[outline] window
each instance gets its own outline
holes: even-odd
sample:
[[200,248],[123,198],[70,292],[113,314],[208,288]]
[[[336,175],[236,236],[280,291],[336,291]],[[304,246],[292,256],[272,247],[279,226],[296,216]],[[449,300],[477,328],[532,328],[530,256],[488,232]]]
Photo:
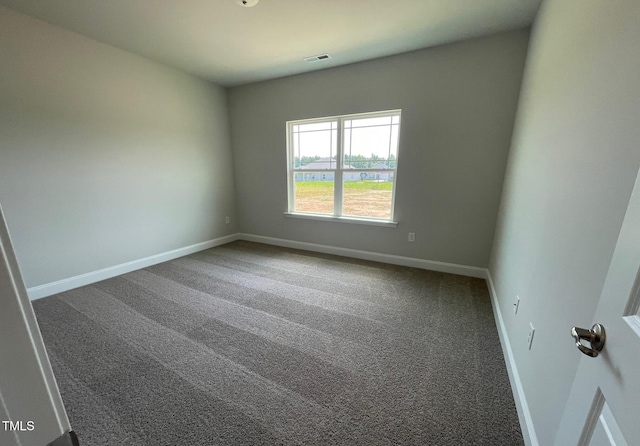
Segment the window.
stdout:
[[379,112],[287,122],[288,186],[289,214],[323,217],[345,217],[352,219],[392,222],[393,214],[401,110]]

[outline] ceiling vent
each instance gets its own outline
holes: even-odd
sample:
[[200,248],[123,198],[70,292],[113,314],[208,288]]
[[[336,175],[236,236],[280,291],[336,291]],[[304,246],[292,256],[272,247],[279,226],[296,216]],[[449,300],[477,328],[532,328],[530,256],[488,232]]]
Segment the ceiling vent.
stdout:
[[330,56],[327,54],[322,54],[320,55],[319,55],[308,57],[304,59],[306,62],[311,63],[321,61],[328,59],[330,59]]

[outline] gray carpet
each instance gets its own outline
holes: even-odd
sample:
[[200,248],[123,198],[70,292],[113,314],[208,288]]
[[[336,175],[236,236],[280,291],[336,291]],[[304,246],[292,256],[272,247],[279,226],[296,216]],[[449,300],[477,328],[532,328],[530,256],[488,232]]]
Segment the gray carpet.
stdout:
[[382,445],[519,445],[523,443],[486,286],[484,280],[298,251],[245,242],[236,242],[33,302],[35,311],[73,428],[79,436],[81,445]]

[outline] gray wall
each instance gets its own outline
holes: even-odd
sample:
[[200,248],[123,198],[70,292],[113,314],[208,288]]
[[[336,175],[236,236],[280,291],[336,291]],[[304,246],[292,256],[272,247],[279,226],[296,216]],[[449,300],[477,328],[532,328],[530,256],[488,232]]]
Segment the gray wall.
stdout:
[[[541,446],[552,444],[581,355],[569,335],[571,325],[590,327],[619,231],[640,162],[640,60],[638,56],[640,2],[572,2],[553,0],[544,3],[534,26],[505,182],[490,268],[515,359]],[[533,349],[529,351],[526,344],[529,321],[536,327]],[[513,314],[512,306],[516,293],[521,299],[518,316]]]
[[236,232],[235,224],[225,225],[224,219],[228,214],[235,223],[235,199],[225,90],[146,59],[99,43],[4,8],[0,9],[0,197],[26,284],[31,287],[149,256]]
[[[498,206],[528,42],[528,30],[522,30],[342,67],[234,88],[229,91],[230,114],[240,229],[246,233],[481,267],[488,265]],[[400,223],[397,228],[391,228],[288,218],[283,215],[287,208],[285,121],[290,120],[399,108],[403,110],[396,197],[395,219]],[[416,243],[407,243],[407,232],[416,232]]]

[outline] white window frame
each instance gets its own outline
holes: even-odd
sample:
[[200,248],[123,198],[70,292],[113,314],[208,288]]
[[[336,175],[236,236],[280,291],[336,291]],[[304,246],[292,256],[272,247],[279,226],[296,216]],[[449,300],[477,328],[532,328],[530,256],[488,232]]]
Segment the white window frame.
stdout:
[[[400,147],[400,134],[402,122],[400,109],[383,111],[362,113],[289,121],[286,122],[287,172],[288,210],[285,215],[290,217],[325,220],[330,220],[351,223],[356,223],[383,226],[398,226],[394,218],[396,186]],[[336,167],[332,169],[321,169],[320,172],[334,172],[334,215],[295,211],[295,174],[305,170],[294,168],[295,158],[293,147],[293,131],[294,125],[319,123],[337,121],[337,128]],[[396,116],[400,117],[398,125],[398,145],[394,168],[382,169],[372,169],[352,168],[344,169],[344,142],[343,138],[344,126],[344,121],[356,119],[381,117]],[[343,171],[351,173],[386,171],[393,175],[393,182],[390,219],[386,219],[358,216],[342,216],[343,200]]]

